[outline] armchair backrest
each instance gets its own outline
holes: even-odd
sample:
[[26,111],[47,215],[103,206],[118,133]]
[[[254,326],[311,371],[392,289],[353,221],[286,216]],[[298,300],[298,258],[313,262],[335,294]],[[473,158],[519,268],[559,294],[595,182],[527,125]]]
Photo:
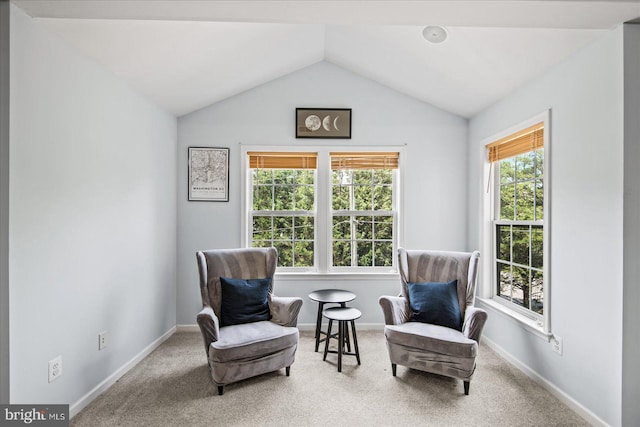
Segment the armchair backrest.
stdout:
[[200,287],[203,306],[210,306],[219,319],[221,316],[220,310],[221,302],[221,290],[220,277],[244,279],[272,278],[269,293],[273,294],[273,279],[277,262],[277,250],[273,247],[267,248],[225,249],[200,251],[196,253],[200,280]]
[[477,250],[472,253],[422,250],[407,250],[401,247],[398,252],[399,260],[399,270],[402,284],[401,289],[401,295],[409,301],[407,283],[438,282],[447,282],[457,279],[457,291],[461,314],[464,320],[466,307],[474,305],[475,291],[477,276],[477,268],[480,254]]

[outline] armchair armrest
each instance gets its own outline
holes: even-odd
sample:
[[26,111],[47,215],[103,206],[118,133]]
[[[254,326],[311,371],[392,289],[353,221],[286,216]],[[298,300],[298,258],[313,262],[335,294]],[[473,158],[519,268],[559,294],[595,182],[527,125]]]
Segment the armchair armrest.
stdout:
[[205,350],[208,358],[209,352],[209,347],[211,343],[217,341],[219,338],[219,321],[213,310],[210,306],[206,306],[197,314],[197,322],[200,328],[204,340]]
[[379,299],[379,303],[382,308],[386,325],[396,325],[404,323],[408,321],[408,314],[409,310],[408,306],[408,302],[406,298],[400,296],[396,297],[390,296],[381,296]]
[[271,321],[277,324],[284,326],[296,327],[298,315],[303,303],[302,297],[280,297],[270,294],[269,295],[269,306],[271,317]]
[[463,333],[467,338],[472,339],[479,343],[482,332],[483,329],[488,316],[485,310],[472,306],[467,306],[465,316],[463,327]]

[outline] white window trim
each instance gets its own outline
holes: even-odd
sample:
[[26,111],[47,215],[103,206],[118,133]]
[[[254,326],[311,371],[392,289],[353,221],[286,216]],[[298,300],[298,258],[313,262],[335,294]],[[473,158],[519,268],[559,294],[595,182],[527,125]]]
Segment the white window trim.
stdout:
[[[396,236],[396,245],[393,252],[393,264],[392,268],[386,267],[359,268],[355,267],[330,268],[331,250],[330,244],[332,236],[331,221],[331,212],[328,205],[331,188],[330,173],[316,173],[315,212],[316,223],[314,232],[317,243],[314,262],[316,268],[292,268],[276,271],[276,276],[284,278],[321,278],[325,276],[333,279],[392,278],[398,278],[397,249],[403,246],[404,236],[403,192],[404,188],[404,146],[396,145],[374,145],[360,146],[356,145],[340,146],[291,146],[269,145],[240,145],[241,151],[240,159],[241,181],[240,183],[243,195],[241,199],[242,224],[241,229],[241,247],[249,247],[249,233],[250,213],[248,208],[251,196],[247,189],[251,171],[247,163],[247,153],[251,151],[314,152],[318,153],[317,162],[317,169],[327,170],[330,166],[329,152],[369,152],[392,151],[400,153],[397,176],[398,183],[394,183],[394,201],[396,208],[396,218],[394,232]],[[318,238],[323,229],[325,233],[323,240]],[[320,200],[324,201],[321,206]],[[324,257],[320,256],[323,252]]]
[[534,334],[548,341],[552,338],[551,309],[551,250],[550,246],[551,232],[551,156],[551,110],[547,110],[529,119],[485,139],[481,143],[483,148],[490,143],[512,134],[540,122],[544,122],[544,200],[543,213],[544,217],[543,240],[543,259],[545,284],[543,289],[544,311],[542,316],[525,309],[520,309],[516,305],[497,296],[495,281],[496,270],[494,255],[495,242],[494,217],[496,206],[496,185],[495,174],[487,158],[486,150],[482,150],[484,168],[482,197],[483,201],[482,224],[480,231],[480,239],[482,250],[487,256],[482,257],[482,271],[478,299],[485,305],[511,318]]

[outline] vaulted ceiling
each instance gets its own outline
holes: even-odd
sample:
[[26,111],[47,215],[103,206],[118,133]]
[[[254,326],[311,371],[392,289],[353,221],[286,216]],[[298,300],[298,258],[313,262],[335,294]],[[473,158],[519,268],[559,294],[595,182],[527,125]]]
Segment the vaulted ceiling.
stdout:
[[[411,96],[464,117],[472,116],[591,42],[619,24],[640,17],[640,1],[520,1],[516,0],[420,1],[286,1],[264,0],[232,1],[150,0],[109,1],[95,0],[14,0],[15,4],[69,43],[106,67],[141,93],[174,114],[183,115],[320,61],[325,60]],[[444,25],[449,36],[443,43],[433,44],[422,38],[425,25]]]

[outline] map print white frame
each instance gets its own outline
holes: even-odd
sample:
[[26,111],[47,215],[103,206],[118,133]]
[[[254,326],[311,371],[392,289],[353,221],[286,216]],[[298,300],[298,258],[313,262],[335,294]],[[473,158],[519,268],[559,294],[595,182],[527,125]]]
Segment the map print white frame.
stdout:
[[188,147],[188,201],[208,201],[229,202],[229,148],[203,147]]

